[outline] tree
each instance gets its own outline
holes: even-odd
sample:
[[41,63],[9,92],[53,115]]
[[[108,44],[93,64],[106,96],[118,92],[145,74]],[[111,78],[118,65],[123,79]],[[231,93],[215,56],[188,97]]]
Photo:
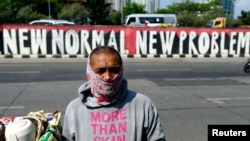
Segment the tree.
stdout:
[[110,5],[106,4],[105,1],[106,0],[88,0],[86,4],[87,11],[89,12],[89,17],[92,22],[92,24],[96,25],[99,24],[107,24],[111,23],[109,21],[109,17],[110,9],[111,11]]
[[122,15],[121,12],[114,10],[113,9],[110,13],[109,18],[110,16],[110,21],[111,25],[120,25],[122,23],[121,19]]
[[11,6],[9,4],[6,0],[2,0],[0,3],[0,23],[4,23],[9,22],[11,18],[12,12]]
[[[32,16],[37,16],[37,18],[42,17],[46,17],[49,15],[48,4],[48,0],[5,0],[1,0],[0,3],[0,18],[2,22],[7,23],[11,23],[24,22],[23,15],[25,14],[25,10],[28,10],[28,12],[26,13],[29,18],[32,14]],[[50,2],[52,17],[56,18],[59,7],[57,7],[61,5],[61,1],[60,3],[59,0],[50,0]],[[36,14],[28,13],[31,12],[31,11]],[[31,15],[29,15],[27,14],[31,14]]]
[[3,22],[11,23],[15,23],[16,21],[16,15],[19,9],[25,5],[22,2],[22,0],[1,0],[0,3],[0,11],[1,15],[0,13],[1,18],[3,18]]
[[191,0],[186,0],[186,1],[179,3],[175,3],[172,5],[171,5],[164,9],[160,9],[155,12],[164,14],[162,13],[169,14],[167,13],[176,14],[177,16],[178,22],[180,26],[196,27],[200,27],[205,26],[208,21],[215,18],[219,16],[225,16],[225,12],[222,7],[221,7],[217,5],[220,0],[211,1],[210,3],[196,3],[189,1]]
[[128,2],[123,9],[123,15],[126,16],[130,14],[141,13],[145,13],[147,12],[143,9],[145,9],[145,5],[139,4],[132,2],[134,3],[130,3]]
[[226,25],[226,27],[237,28],[241,26],[242,24],[241,20],[237,19],[228,19]]
[[70,21],[74,21],[77,24],[88,24],[88,19],[89,13],[84,6],[79,3],[75,3],[71,4],[66,4],[58,14],[58,18],[61,19],[66,19]]
[[28,23],[33,20],[38,19],[46,18],[46,15],[41,14],[33,11],[29,6],[24,6],[26,7],[22,7],[18,12],[16,18],[17,22],[22,23]]
[[248,11],[242,10],[241,13],[240,17],[239,15],[238,18],[242,23],[244,25],[250,25],[250,11]]

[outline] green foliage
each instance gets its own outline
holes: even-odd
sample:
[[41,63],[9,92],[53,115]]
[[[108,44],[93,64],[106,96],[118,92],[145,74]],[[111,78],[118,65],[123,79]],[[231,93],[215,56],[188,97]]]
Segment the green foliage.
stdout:
[[18,22],[23,23],[27,23],[37,18],[41,18],[46,16],[41,14],[39,15],[35,12],[28,6],[24,6],[26,7],[22,7],[18,12],[16,18]]
[[145,9],[145,5],[139,4],[132,2],[134,3],[127,3],[125,7],[123,8],[123,12],[124,16],[131,14],[140,13],[145,13],[147,12],[143,9]]
[[11,6],[7,3],[8,2],[3,1],[1,2],[0,3],[0,23],[6,23],[7,22],[8,23],[9,22],[11,18],[10,19],[12,12]]
[[[0,14],[0,19],[2,19],[3,23],[27,23],[29,19],[30,20],[47,17],[44,15],[48,15],[48,0],[38,0],[40,1],[34,0],[1,0],[0,3]],[[52,1],[57,2],[56,0],[51,0],[51,8],[53,12],[56,10],[55,3],[52,3],[54,2]],[[23,18],[25,18],[26,16],[27,20]]]
[[74,21],[77,24],[87,24],[88,22],[88,18],[89,14],[85,7],[79,3],[75,3],[71,4],[63,5],[65,6],[61,8],[63,9],[58,13],[58,18],[61,19],[65,19],[70,21]]
[[122,21],[121,20],[121,16],[122,18],[121,12],[114,10],[112,10],[109,15],[110,19],[110,21],[111,23],[109,24],[114,25],[121,25]]
[[[65,19],[76,22],[78,24],[89,24],[89,18],[92,24],[107,25],[120,25],[126,15],[137,13],[146,13],[145,9],[145,5],[138,4],[134,2],[128,2],[121,12],[120,11],[112,10],[111,5],[105,3],[105,0],[89,0],[85,3],[74,3],[72,4],[64,3],[64,0],[0,0],[0,23],[27,23],[33,20],[45,18],[49,18],[49,11],[50,9],[51,18],[56,19]],[[186,0],[180,3],[175,3],[162,9],[157,10],[156,13],[169,13],[176,14],[180,26],[193,27],[204,27],[208,21],[217,17],[222,17],[226,16],[226,14],[222,7],[218,6],[223,0],[213,0],[209,3],[202,4],[198,3],[194,3],[189,0]],[[246,25],[250,25],[250,11],[241,11],[241,16],[238,17],[238,20],[228,19],[227,23],[229,27],[236,27],[242,24]]]
[[250,11],[246,11],[242,10],[241,12],[241,16],[238,17],[238,18],[242,23],[244,25],[250,25]]
[[109,13],[111,9],[108,4],[107,6],[105,3],[105,0],[88,0],[86,4],[86,7],[90,14],[89,13],[89,17],[92,21],[92,24],[96,25],[103,24],[109,24]]
[[241,26],[242,24],[241,20],[237,19],[228,19],[226,25],[226,27],[236,28]]
[[176,14],[178,20],[179,26],[190,27],[204,27],[209,20],[214,19],[217,17],[224,17],[225,15],[225,11],[220,7],[216,5],[220,0],[216,0],[209,3],[199,4],[201,3],[195,3],[188,0],[180,3],[175,3],[172,5],[171,5],[164,9],[160,9],[155,12],[158,13],[169,13]]
[[167,8],[163,9],[159,9],[154,13],[164,14],[168,13],[172,13],[175,14],[175,12]]

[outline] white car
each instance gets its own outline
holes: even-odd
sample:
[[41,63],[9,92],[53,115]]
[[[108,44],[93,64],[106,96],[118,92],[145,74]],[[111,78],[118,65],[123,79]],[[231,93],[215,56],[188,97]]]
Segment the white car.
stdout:
[[75,25],[75,23],[73,22],[71,22],[67,20],[61,20],[47,19],[42,19],[38,20],[35,20],[30,22],[29,24],[32,25]]

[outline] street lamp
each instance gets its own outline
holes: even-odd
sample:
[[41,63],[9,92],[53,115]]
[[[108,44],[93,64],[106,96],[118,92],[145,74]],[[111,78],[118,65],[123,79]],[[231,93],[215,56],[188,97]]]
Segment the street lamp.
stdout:
[[49,19],[51,19],[51,13],[50,0],[48,0],[48,7]]
[[120,4],[121,18],[121,23],[122,25],[124,21],[123,17],[124,18],[123,10],[124,4],[123,6],[124,2],[121,1],[123,0],[120,0]]

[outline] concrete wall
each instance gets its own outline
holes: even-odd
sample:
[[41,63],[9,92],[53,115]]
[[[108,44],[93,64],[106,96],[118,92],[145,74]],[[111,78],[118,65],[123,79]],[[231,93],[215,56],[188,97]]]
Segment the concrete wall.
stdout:
[[158,57],[174,57],[172,56],[184,57],[188,56],[195,57],[250,57],[250,29],[236,28],[228,29],[194,28],[149,28],[143,27],[137,28],[133,27],[111,26],[43,26],[21,25],[0,25],[0,57],[5,58],[13,57],[17,56],[22,57],[29,57],[33,56],[38,57],[69,57],[88,56],[92,49],[99,45],[107,45],[112,46],[118,50],[122,55],[130,57],[139,56],[145,57],[149,56]]

